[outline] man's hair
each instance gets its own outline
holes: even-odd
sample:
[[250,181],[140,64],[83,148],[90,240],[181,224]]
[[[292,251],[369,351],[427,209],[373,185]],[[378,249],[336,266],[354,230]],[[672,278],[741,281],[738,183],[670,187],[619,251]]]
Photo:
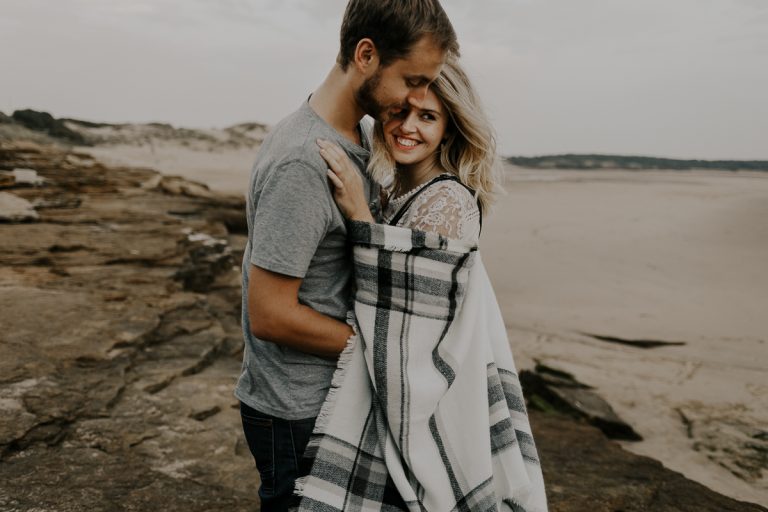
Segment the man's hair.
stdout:
[[453,26],[438,0],[350,0],[346,8],[340,32],[340,50],[337,61],[344,71],[353,60],[355,49],[361,39],[368,38],[372,40],[378,53],[381,65],[386,66],[397,60],[408,56],[413,46],[425,36],[429,35],[436,46],[444,51],[459,56],[459,46]]

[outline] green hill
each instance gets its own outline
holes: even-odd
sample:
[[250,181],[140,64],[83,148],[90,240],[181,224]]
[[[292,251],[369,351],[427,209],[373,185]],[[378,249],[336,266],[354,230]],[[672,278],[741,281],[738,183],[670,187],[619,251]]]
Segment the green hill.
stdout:
[[532,157],[508,157],[506,161],[517,166],[538,169],[614,169],[647,170],[659,169],[672,170],[687,170],[700,169],[737,171],[738,170],[761,171],[768,171],[768,161],[754,160],[690,160],[650,157],[617,155],[599,155],[593,154],[587,155],[565,154],[563,155],[556,155]]

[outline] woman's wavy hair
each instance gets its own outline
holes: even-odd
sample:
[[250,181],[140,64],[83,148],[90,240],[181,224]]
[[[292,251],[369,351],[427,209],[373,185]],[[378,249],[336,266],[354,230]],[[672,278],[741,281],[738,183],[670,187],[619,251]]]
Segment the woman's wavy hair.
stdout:
[[[444,170],[458,177],[464,185],[474,190],[482,212],[487,212],[501,189],[500,163],[496,153],[496,137],[492,126],[486,116],[479,99],[467,75],[455,58],[449,58],[438,77],[430,86],[445,108],[449,118],[444,139],[439,149],[439,163]],[[381,182],[394,172],[396,163],[385,141],[382,122],[375,121],[372,154],[369,164],[369,171],[372,177]]]

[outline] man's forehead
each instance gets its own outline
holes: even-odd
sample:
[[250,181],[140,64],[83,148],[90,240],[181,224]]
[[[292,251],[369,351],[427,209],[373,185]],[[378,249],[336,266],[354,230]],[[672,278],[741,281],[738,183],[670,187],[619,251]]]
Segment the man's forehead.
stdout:
[[413,46],[410,52],[406,58],[401,60],[400,64],[403,72],[415,78],[423,78],[431,82],[437,77],[441,69],[447,58],[447,53],[433,43],[431,37],[425,36]]

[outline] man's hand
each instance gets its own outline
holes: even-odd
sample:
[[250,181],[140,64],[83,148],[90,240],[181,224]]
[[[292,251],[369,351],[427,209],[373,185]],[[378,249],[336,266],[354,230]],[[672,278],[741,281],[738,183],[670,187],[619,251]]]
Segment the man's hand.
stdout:
[[322,314],[298,302],[298,292],[303,279],[283,275],[266,270],[250,264],[248,292],[248,315],[252,334],[261,339],[290,347],[297,350],[328,358],[336,358],[346,346],[346,341],[354,332],[348,324]]

